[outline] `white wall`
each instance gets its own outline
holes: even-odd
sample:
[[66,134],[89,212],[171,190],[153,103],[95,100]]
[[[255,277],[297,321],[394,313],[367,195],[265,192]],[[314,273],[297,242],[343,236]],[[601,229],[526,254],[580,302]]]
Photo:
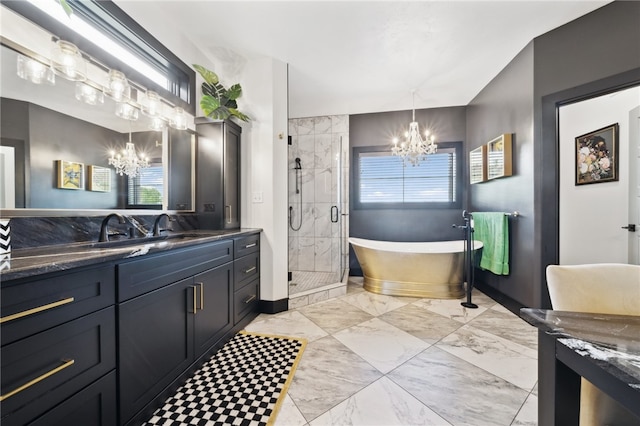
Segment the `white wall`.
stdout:
[[[561,107],[559,113],[560,210],[559,233],[560,264],[607,263],[628,263],[628,232],[620,228],[628,223],[629,165],[629,111],[640,104],[640,86],[581,102]],[[575,186],[575,137],[615,123],[619,124],[619,181]]]

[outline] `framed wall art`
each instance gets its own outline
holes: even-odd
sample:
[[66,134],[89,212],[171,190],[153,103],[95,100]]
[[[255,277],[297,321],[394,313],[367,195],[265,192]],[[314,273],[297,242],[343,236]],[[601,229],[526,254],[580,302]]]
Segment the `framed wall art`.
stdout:
[[576,162],[575,185],[578,185],[619,181],[618,171],[619,161],[618,155],[619,143],[618,137],[619,129],[618,122],[606,127],[584,134],[575,138]]
[[472,184],[483,182],[487,180],[486,155],[487,148],[486,145],[483,145],[469,152],[469,158],[470,182]]
[[502,134],[502,135],[494,139],[487,143],[487,179],[493,179],[512,175],[512,134]]
[[92,165],[88,165],[88,191],[106,192],[110,192],[111,188],[111,169],[103,167]]
[[57,160],[57,187],[63,189],[72,189],[76,190],[83,189],[84,185],[84,163],[73,162],[62,160]]

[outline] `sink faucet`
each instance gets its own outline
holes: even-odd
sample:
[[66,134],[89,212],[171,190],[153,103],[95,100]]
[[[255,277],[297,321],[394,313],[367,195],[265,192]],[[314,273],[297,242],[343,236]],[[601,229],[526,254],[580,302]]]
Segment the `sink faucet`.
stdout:
[[168,230],[166,229],[160,229],[160,223],[163,217],[166,217],[169,222],[175,221],[172,217],[165,213],[161,213],[161,214],[157,216],[154,223],[153,232],[153,236],[160,236],[161,231]]
[[125,233],[109,234],[108,229],[108,224],[111,218],[114,217],[118,218],[119,223],[122,224],[126,223],[125,217],[117,213],[111,213],[104,218],[102,222],[100,231],[99,242],[104,242],[109,241],[109,235],[128,235]]

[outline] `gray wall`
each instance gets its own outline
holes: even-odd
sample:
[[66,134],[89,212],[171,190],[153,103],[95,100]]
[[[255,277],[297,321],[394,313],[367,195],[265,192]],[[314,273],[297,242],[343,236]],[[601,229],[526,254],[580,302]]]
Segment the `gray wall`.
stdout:
[[[452,223],[462,224],[462,209],[371,209],[355,210],[351,201],[349,213],[349,236],[369,239],[393,241],[437,241],[463,239],[462,231],[451,228]],[[391,146],[392,136],[408,126],[411,119],[411,110],[391,112],[353,115],[349,116],[349,128],[350,148],[366,146]],[[451,107],[416,110],[416,119],[419,123],[421,130],[429,128],[435,133],[438,142],[463,142],[463,171],[466,167],[464,144],[466,134],[465,127],[465,107]],[[350,267],[352,275],[360,274],[361,270],[352,250],[350,248]],[[462,199],[464,208],[466,193],[463,185]],[[352,176],[350,182],[354,182]]]
[[519,210],[523,217],[511,221],[511,275],[503,278],[484,273],[479,274],[479,281],[514,299],[522,305],[536,307],[550,307],[545,277],[546,265],[558,262],[558,173],[555,110],[558,104],[612,90],[616,87],[640,82],[640,2],[616,1],[537,38],[529,45],[491,82],[478,95],[468,106],[467,132],[468,149],[472,149],[503,132],[514,132],[514,176],[497,181],[475,185],[470,189],[469,210],[502,211]]
[[476,281],[487,284],[513,299],[528,305],[533,299],[533,289],[530,282],[533,272],[532,258],[534,254],[534,203],[533,110],[533,43],[529,43],[499,75],[494,78],[467,107],[467,150],[472,150],[505,133],[512,133],[513,176],[471,185],[469,189],[469,211],[478,211],[519,212],[521,216],[509,218],[510,244],[510,276],[500,276],[479,270],[476,275]]

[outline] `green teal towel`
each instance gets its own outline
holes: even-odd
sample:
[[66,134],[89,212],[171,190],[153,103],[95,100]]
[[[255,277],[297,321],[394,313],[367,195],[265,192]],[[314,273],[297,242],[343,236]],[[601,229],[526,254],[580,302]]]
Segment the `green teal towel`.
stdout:
[[509,248],[508,217],[505,213],[499,212],[477,212],[472,214],[474,223],[474,239],[483,242],[483,246],[480,264],[481,269],[489,270],[497,275],[509,275]]

